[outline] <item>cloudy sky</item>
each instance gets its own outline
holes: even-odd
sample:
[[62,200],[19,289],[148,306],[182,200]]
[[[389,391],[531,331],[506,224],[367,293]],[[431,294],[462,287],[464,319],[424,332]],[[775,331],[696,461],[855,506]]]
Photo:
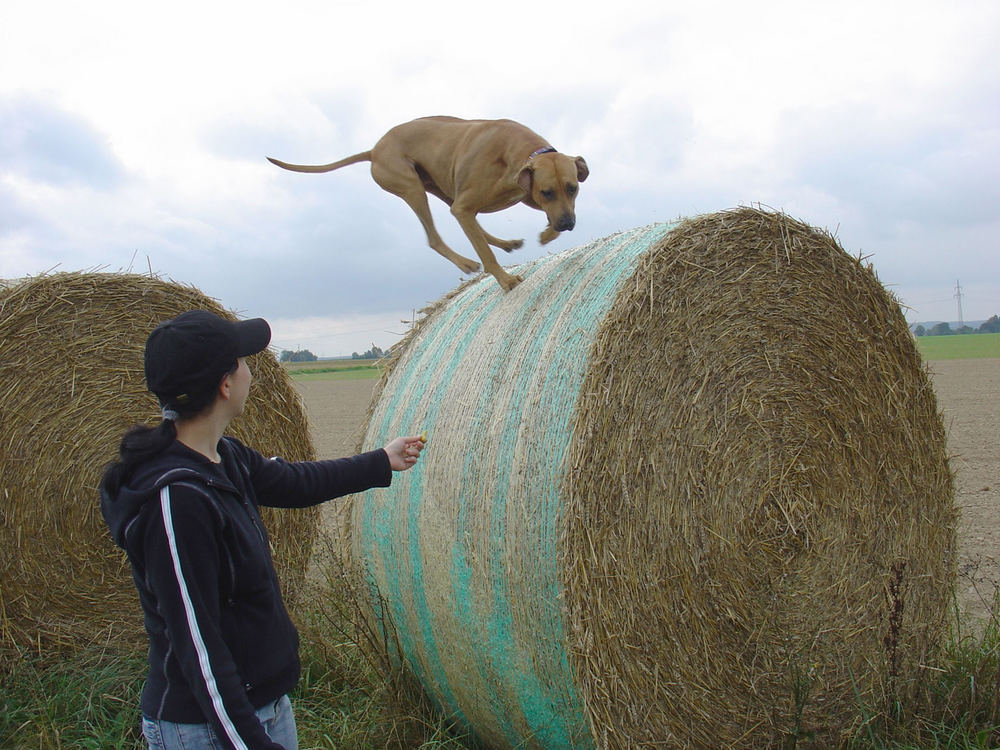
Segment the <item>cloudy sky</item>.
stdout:
[[[488,232],[527,240],[523,249],[500,262],[521,263],[632,227],[759,202],[834,233],[848,253],[869,255],[881,281],[903,300],[909,321],[957,320],[956,282],[961,284],[964,320],[981,320],[1000,310],[1000,2],[985,1],[693,2],[523,2],[325,0],[275,3],[4,0],[0,7],[0,279],[52,271],[133,270],[193,285],[241,315],[269,318],[276,346],[334,356],[392,344],[405,329],[404,319],[461,283],[460,271],[427,247],[419,223],[403,202],[374,185],[365,163],[320,176],[290,173],[267,163],[266,155],[297,163],[326,163],[369,148],[392,125],[426,115],[516,119],[544,136],[561,152],[586,157],[591,173],[577,201],[577,229],[543,248],[536,242],[545,216],[522,205],[480,219]],[[431,205],[442,237],[460,254],[475,256],[443,203]]]

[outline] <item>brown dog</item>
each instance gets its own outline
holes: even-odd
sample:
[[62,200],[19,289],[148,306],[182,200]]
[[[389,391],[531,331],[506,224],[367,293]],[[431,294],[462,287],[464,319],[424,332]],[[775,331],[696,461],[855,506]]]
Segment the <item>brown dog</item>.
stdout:
[[575,200],[579,184],[590,174],[584,158],[561,155],[533,131],[511,120],[465,120],[453,117],[437,116],[417,119],[390,129],[372,149],[327,165],[311,166],[290,164],[268,157],[277,166],[294,171],[314,173],[331,171],[357,162],[370,161],[372,177],[383,189],[402,198],[417,215],[426,232],[429,246],[467,273],[478,271],[479,263],[453,252],[442,240],[434,225],[426,196],[429,192],[446,202],[478,254],[486,271],[493,275],[504,290],[509,291],[523,279],[501,269],[489,244],[509,252],[522,246],[522,240],[500,240],[484,231],[477,221],[477,214],[499,211],[520,202],[545,212],[549,223],[539,237],[542,245],[575,226]]

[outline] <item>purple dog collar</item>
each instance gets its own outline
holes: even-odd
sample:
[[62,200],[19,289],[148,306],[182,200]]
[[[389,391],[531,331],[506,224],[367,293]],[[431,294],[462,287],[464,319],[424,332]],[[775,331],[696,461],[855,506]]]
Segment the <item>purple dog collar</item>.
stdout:
[[530,154],[528,158],[529,160],[538,155],[544,153],[552,152],[556,152],[556,149],[549,147],[544,147],[536,150]]

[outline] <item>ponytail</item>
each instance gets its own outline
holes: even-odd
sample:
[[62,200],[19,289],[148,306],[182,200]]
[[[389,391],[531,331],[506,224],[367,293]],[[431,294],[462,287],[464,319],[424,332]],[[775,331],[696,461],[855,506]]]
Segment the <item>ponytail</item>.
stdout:
[[[161,404],[163,418],[158,426],[136,425],[129,429],[122,438],[119,445],[119,460],[106,465],[100,485],[100,491],[112,499],[116,497],[121,486],[129,481],[138,466],[160,454],[172,444],[177,436],[175,421],[194,416],[209,408],[214,403],[217,393],[214,388],[183,396],[183,403]],[[226,373],[231,374],[240,366],[237,359]]]
[[135,425],[124,434],[119,445],[119,460],[108,464],[105,469],[101,483],[101,491],[113,497],[117,496],[120,487],[127,482],[140,464],[164,451],[176,438],[177,433],[174,420],[165,418],[156,428],[145,425]]

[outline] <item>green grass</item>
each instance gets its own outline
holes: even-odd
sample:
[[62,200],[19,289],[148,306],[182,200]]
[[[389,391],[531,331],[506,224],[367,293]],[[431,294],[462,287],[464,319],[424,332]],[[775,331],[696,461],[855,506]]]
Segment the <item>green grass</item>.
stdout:
[[[45,656],[6,648],[0,656],[0,748],[51,750],[76,747],[85,750],[144,750],[140,724],[139,700],[146,668],[144,655],[106,649],[87,649],[77,653]],[[388,748],[465,749],[469,746],[449,734],[446,723],[426,712],[422,716],[392,698],[389,686],[366,664],[354,644],[304,638],[301,649],[303,671],[297,689],[292,695],[301,749],[354,750],[381,750]]]
[[450,735],[446,722],[410,700],[402,699],[389,682],[383,679],[362,657],[356,644],[348,640],[331,642],[327,633],[322,639],[304,638],[301,652],[303,671],[298,687],[292,697],[301,748],[380,750],[384,748],[420,748],[447,750],[469,750],[461,737]]
[[929,361],[955,359],[1000,358],[1000,333],[974,334],[934,336],[924,336],[916,338],[917,347],[924,359]]
[[[384,679],[377,666],[365,657],[361,644],[365,642],[355,629],[358,599],[345,581],[342,566],[325,565],[325,580],[308,586],[295,617],[300,628],[302,675],[292,697],[301,750],[381,750],[385,748],[437,750],[466,750],[473,746],[460,735],[451,732],[448,722],[432,713],[411,685],[401,685],[399,678]],[[144,750],[139,703],[146,668],[145,654],[118,650],[113,647],[81,647],[78,651],[47,654],[18,649],[0,640],[0,748],[59,750],[66,747],[90,750]]]
[[995,589],[990,617],[984,626],[968,630],[956,615],[951,636],[945,645],[943,657],[912,706],[899,706],[896,717],[875,716],[851,745],[851,750],[923,750],[927,748],[940,748],[944,750],[991,750],[1000,747],[1000,612],[1000,589]]
[[[476,746],[470,738],[451,732],[447,722],[433,713],[410,686],[403,686],[365,657],[360,638],[346,615],[351,605],[335,591],[330,596],[310,597],[307,611],[298,615],[302,637],[302,676],[293,696],[301,750],[352,748],[359,750],[421,748],[425,750],[467,750]],[[145,669],[144,655],[92,647],[73,654],[43,655],[0,647],[0,748],[67,748],[141,750],[138,703]],[[858,705],[858,718],[866,720],[849,750],[983,750],[1000,747],[1000,624],[1000,599],[994,596],[991,623],[969,631],[957,621],[943,658],[912,705],[900,706],[893,717],[876,708]],[[805,726],[800,736],[802,747],[815,747]]]
[[344,380],[377,378],[381,375],[380,360],[326,360],[311,362],[285,362],[280,365],[294,378],[332,380]]
[[0,748],[40,748],[130,749],[142,747],[138,705],[146,660],[140,655],[118,653],[112,650],[91,648],[72,655],[41,655],[6,649],[0,655]]

